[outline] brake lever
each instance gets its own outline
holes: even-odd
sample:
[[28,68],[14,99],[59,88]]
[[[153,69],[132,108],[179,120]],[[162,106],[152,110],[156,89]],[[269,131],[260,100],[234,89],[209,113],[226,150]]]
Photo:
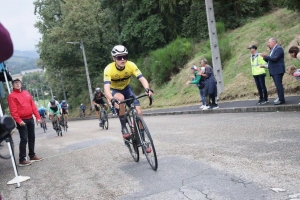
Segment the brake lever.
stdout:
[[151,106],[153,101],[153,97],[151,96],[149,96],[149,106]]

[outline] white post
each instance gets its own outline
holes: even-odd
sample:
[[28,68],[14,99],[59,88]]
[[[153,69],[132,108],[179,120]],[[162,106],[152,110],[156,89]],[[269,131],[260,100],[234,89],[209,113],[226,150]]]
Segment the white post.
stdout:
[[3,71],[6,83],[9,95],[11,92],[10,87],[9,86],[7,77],[6,73],[6,69],[3,70],[5,71]]
[[90,79],[89,74],[88,67],[86,59],[86,57],[84,47],[83,42],[81,39],[80,46],[80,47],[82,50],[84,61],[86,73],[88,85],[89,95],[90,97],[91,109],[93,109],[93,96],[92,92]]
[[64,95],[64,99],[67,100],[66,95],[64,83],[62,76],[61,71],[59,71],[60,80],[62,85],[63,95]]
[[20,187],[19,174],[18,174],[16,166],[15,161],[14,155],[13,155],[10,142],[12,141],[6,141],[8,146],[8,147],[11,157],[12,162],[15,175],[16,180],[18,187]]
[[37,99],[38,102],[39,100],[39,98],[38,89],[36,89]]
[[216,79],[217,83],[218,97],[224,90],[224,83],[223,79],[221,61],[220,54],[219,50],[217,33],[215,19],[213,4],[213,1],[211,0],[205,0],[206,8],[207,20],[209,32],[210,44],[212,55],[212,60],[214,75]]

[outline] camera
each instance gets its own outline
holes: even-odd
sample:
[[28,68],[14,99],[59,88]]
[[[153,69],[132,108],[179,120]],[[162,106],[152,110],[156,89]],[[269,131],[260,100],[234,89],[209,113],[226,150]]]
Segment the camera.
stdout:
[[5,115],[0,118],[0,142],[9,136],[11,132],[15,127],[15,123],[12,117],[7,115]]

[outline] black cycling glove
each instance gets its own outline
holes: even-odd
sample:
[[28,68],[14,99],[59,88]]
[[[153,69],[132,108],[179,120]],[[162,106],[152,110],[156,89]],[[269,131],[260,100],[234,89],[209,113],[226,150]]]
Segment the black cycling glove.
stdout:
[[145,88],[145,92],[149,94],[149,90],[150,91],[153,93],[155,92],[151,89],[147,88]]
[[112,105],[113,107],[116,102],[118,105],[118,100],[114,98],[113,99],[112,97],[111,102]]

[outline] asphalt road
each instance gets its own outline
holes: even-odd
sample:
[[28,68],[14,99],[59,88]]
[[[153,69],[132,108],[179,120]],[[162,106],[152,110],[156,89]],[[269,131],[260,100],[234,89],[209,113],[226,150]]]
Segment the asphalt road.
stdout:
[[[191,199],[204,200],[208,199],[219,200],[228,199],[233,200],[268,199],[272,200],[293,199],[300,199],[300,174],[299,170],[300,160],[300,138],[298,121],[299,117],[299,112],[282,112],[252,113],[227,113],[153,116],[146,116],[145,120],[153,136],[158,156],[158,168],[156,172],[152,170],[143,155],[138,163],[133,161],[121,137],[119,122],[117,118],[110,119],[110,126],[108,130],[103,130],[99,128],[96,120],[69,121],[69,132],[64,133],[63,137],[59,137],[51,130],[43,133],[41,127],[36,127],[36,153],[45,159],[30,166],[19,167],[20,175],[32,177],[28,181],[21,183],[21,188],[15,189],[15,185],[6,185],[7,181],[11,180],[14,176],[10,160],[0,160],[0,193],[3,199],[115,199],[123,200],[132,199]],[[18,134],[14,134],[14,140],[18,143]],[[18,146],[14,146],[18,156]],[[283,192],[278,192],[278,188]]]

